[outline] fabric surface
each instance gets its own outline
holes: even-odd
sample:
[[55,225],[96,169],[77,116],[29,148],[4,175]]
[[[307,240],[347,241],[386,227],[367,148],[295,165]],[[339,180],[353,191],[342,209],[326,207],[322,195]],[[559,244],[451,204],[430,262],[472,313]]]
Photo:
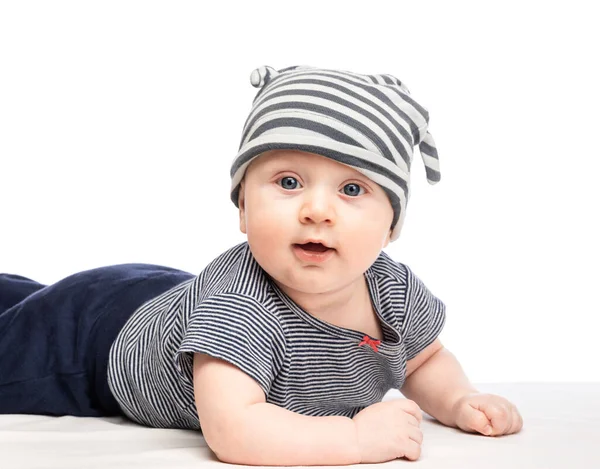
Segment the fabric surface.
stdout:
[[310,315],[297,305],[269,279],[252,255],[248,243],[244,242],[228,250],[213,260],[195,280],[155,298],[136,312],[120,332],[111,350],[109,369],[109,384],[122,409],[134,421],[158,428],[199,429],[193,391],[192,365],[194,352],[203,353],[228,361],[256,380],[263,390],[268,402],[305,415],[341,415],[351,417],[368,405],[380,401],[388,390],[401,387],[405,376],[405,362],[434,341],[444,326],[445,306],[406,265],[393,260],[383,251],[364,275],[372,304],[381,321],[383,339],[377,348],[364,342],[364,333],[336,326]]
[[[421,458],[414,462],[400,460],[377,465],[356,465],[357,468],[406,467],[424,469],[555,469],[561,468],[594,469],[600,468],[600,453],[598,449],[600,434],[600,383],[556,384],[518,384],[492,384],[476,386],[481,391],[503,395],[516,404],[524,417],[524,428],[519,434],[493,438],[470,434],[443,426],[426,416],[421,427],[424,435]],[[49,417],[26,415],[0,415],[0,464],[3,469],[134,469],[204,469],[220,467],[236,467],[219,462],[210,450],[199,432],[191,430],[152,429],[138,425],[121,417],[99,418],[69,417]],[[385,400],[402,397],[397,390],[386,395]]]
[[87,416],[95,417],[123,414],[108,387],[107,370],[109,349],[123,324],[138,307],[151,298],[194,276],[171,268],[144,264],[123,264],[92,269],[74,274],[47,286],[18,275],[0,274],[0,380],[0,414],[9,412],[33,414]]

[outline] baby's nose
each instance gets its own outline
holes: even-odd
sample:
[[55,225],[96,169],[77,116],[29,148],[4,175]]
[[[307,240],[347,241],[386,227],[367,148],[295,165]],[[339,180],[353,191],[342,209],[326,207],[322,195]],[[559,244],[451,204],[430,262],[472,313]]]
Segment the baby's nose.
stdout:
[[335,210],[332,202],[326,197],[315,195],[307,197],[302,206],[300,212],[300,220],[305,223],[309,222],[318,223],[333,223],[336,217]]

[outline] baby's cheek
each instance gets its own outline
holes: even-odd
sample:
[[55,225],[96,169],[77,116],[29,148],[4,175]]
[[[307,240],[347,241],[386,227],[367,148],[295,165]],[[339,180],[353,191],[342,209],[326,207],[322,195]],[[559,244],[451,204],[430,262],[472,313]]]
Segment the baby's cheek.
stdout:
[[258,211],[247,219],[247,236],[249,245],[254,256],[261,266],[264,269],[272,275],[277,273],[272,271],[281,269],[282,263],[287,263],[290,259],[283,259],[289,252],[289,246],[293,238],[288,232],[284,224],[279,221],[274,214],[264,211]]
[[347,261],[350,269],[366,271],[379,256],[384,245],[385,235],[385,231],[378,227],[370,226],[363,224],[363,229],[350,235],[344,235],[344,251],[349,254]]
[[273,244],[276,244],[282,241],[289,241],[285,238],[289,237],[289,227],[282,219],[278,217],[276,213],[268,212],[262,212],[248,218],[247,222],[248,226],[249,235],[253,235],[256,240],[260,237],[260,241]]

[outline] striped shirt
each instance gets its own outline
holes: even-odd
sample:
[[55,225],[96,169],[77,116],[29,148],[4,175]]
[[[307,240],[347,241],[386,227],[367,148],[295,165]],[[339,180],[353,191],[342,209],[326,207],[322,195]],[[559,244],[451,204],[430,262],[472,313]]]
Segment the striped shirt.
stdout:
[[381,324],[383,339],[378,347],[363,343],[364,333],[330,324],[307,313],[279,289],[252,256],[248,244],[244,242],[226,251],[215,259],[196,277],[182,283],[142,305],[129,319],[111,347],[108,377],[111,390],[125,414],[138,423],[154,427],[200,429],[193,392],[193,353],[203,353],[230,362],[250,376],[261,386],[268,402],[298,413],[311,416],[339,415],[351,417],[367,406],[379,402],[389,390],[401,388],[405,379],[406,363],[437,338],[445,322],[445,306],[405,264],[394,261],[383,251],[365,274],[371,300]]

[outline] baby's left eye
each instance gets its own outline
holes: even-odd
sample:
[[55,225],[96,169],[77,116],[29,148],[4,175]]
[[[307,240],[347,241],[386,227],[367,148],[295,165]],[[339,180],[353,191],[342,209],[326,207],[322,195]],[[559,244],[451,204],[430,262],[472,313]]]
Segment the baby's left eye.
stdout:
[[364,193],[364,188],[358,184],[354,183],[349,183],[344,186],[344,192],[346,195],[353,196],[361,195],[360,191],[363,190]]

